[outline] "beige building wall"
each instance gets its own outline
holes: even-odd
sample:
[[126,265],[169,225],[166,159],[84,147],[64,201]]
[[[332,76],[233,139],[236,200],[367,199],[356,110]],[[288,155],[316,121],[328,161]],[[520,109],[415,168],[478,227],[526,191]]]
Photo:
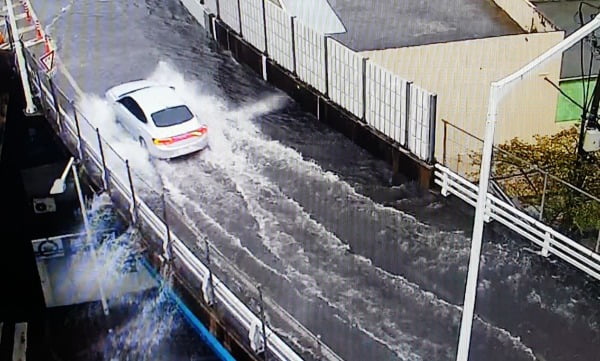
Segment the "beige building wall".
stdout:
[[[469,154],[481,149],[482,142],[450,126],[444,127],[442,119],[478,137],[483,138],[491,82],[509,75],[563,39],[564,32],[556,32],[524,34],[402,48],[363,52],[372,61],[423,88],[437,94],[436,159],[441,162],[445,159],[448,166],[462,173],[468,171]],[[496,143],[504,142],[515,137],[531,140],[534,134],[551,134],[561,129],[555,121],[558,93],[543,77],[547,77],[558,85],[562,57],[558,57],[523,81],[505,97],[500,109],[496,134]]]
[[554,24],[541,13],[537,9],[529,0],[493,0],[495,4],[505,11],[522,29],[530,33],[537,32],[547,32],[559,30]]

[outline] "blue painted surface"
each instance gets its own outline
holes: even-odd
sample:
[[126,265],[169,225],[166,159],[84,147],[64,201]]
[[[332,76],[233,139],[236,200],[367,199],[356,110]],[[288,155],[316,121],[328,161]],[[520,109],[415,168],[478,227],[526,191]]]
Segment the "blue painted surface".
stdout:
[[[225,361],[235,361],[235,359],[220,343],[200,321],[193,313],[183,302],[179,296],[170,288],[166,288],[166,291],[171,299],[173,299],[185,317],[204,342],[207,344],[220,360]],[[152,266],[144,259],[141,259],[142,263],[159,283],[163,284],[160,276]]]

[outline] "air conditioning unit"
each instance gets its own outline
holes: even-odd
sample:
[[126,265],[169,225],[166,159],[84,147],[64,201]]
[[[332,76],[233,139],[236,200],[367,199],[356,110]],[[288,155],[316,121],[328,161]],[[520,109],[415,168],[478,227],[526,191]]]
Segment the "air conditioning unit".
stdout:
[[33,208],[35,213],[38,214],[56,212],[56,204],[54,198],[34,198],[33,201]]
[[588,128],[585,132],[583,144],[583,148],[585,152],[594,152],[600,150],[600,130],[593,128]]

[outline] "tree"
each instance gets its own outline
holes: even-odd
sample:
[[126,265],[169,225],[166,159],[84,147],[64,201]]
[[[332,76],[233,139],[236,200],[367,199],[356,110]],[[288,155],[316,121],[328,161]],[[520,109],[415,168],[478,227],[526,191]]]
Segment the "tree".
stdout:
[[[543,136],[535,136],[531,143],[515,138],[495,148],[493,161],[492,176],[506,194],[528,211],[532,216],[539,217],[547,224],[558,227],[563,231],[571,234],[576,233],[583,235],[598,231],[600,227],[600,202],[565,184],[561,180],[583,190],[593,196],[600,199],[600,164],[596,155],[591,154],[585,161],[577,158],[578,127],[574,126],[553,135]],[[481,155],[477,153],[471,153],[472,164],[479,166]],[[545,177],[543,170],[552,176]]]

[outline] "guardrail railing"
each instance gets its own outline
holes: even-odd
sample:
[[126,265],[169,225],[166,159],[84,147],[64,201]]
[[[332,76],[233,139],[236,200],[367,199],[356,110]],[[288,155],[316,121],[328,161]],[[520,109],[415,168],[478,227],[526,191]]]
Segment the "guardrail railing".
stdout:
[[[532,242],[541,248],[541,255],[546,257],[553,254],[597,279],[600,280],[600,255],[558,232],[547,225],[537,220],[497,197],[488,193],[488,203],[485,210],[486,221],[496,220]],[[470,205],[475,206],[477,201],[477,186],[439,163],[435,167],[435,183],[440,186],[442,195],[447,196],[450,192]]]

